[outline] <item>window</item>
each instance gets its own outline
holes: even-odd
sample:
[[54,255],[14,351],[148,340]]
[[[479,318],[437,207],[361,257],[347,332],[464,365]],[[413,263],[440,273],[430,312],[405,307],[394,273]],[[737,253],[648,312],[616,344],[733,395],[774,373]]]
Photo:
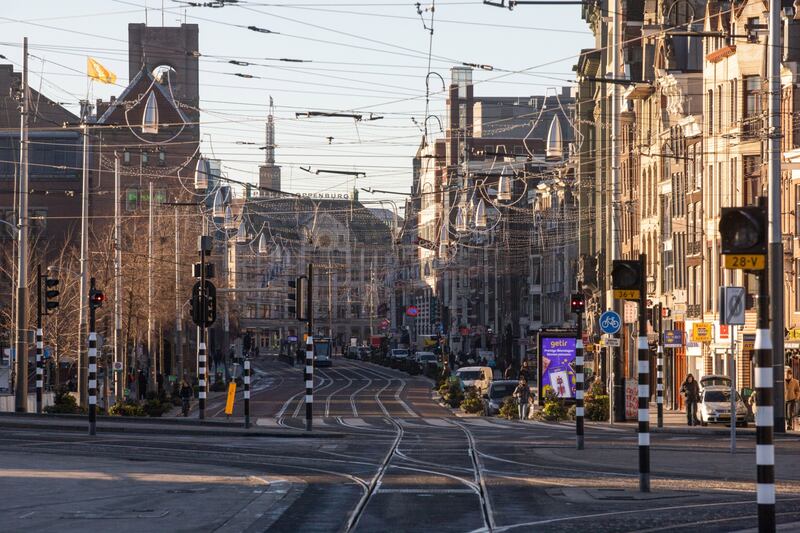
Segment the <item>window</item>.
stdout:
[[708,134],[712,136],[714,127],[713,129],[714,124],[713,115],[713,103],[714,105],[713,91],[708,89],[707,94],[707,106],[708,122]]
[[794,263],[795,285],[795,311],[800,312],[800,259],[795,259]]
[[531,286],[538,286],[542,284],[541,277],[542,260],[541,256],[531,256]]
[[796,236],[800,236],[800,185],[795,185],[795,208],[794,212],[795,220],[795,224],[796,228],[795,233]]
[[757,205],[758,197],[761,193],[761,169],[762,163],[760,155],[745,155],[743,158],[743,164],[744,198],[743,196],[744,205]]
[[542,302],[541,295],[537,294],[531,295],[531,305],[532,303],[531,312],[531,320],[534,322],[541,322],[542,318]]
[[149,153],[146,151],[142,151],[141,154],[141,162],[143,166],[147,166],[149,163]]
[[738,80],[735,78],[731,80],[730,89],[730,118],[729,118],[731,126],[735,125],[738,119],[737,113],[738,109]]
[[165,166],[166,162],[166,154],[164,150],[163,149],[159,149],[158,154],[158,162],[159,166]]
[[744,85],[744,98],[743,125],[742,132],[744,136],[754,136],[759,134],[761,127],[762,114],[761,89],[761,79],[759,75],[753,76],[745,76],[743,81]]
[[125,165],[130,165],[131,163],[131,154],[127,149],[123,151],[122,158],[122,164]]

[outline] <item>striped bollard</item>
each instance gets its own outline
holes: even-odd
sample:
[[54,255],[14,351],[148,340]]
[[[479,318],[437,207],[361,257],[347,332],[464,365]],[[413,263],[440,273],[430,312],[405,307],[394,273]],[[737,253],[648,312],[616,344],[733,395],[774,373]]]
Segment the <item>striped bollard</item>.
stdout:
[[205,419],[206,388],[206,346],[205,342],[200,342],[198,349],[198,384],[199,390],[198,394],[199,402],[199,419]]
[[657,395],[656,399],[657,405],[657,427],[662,429],[663,425],[663,349],[662,345],[659,343],[657,350],[657,384],[656,382]]
[[580,450],[584,449],[584,360],[582,336],[582,313],[578,312],[577,317],[576,361],[576,390],[575,394],[576,400],[576,448]]
[[246,358],[244,362],[244,406],[245,424],[245,428],[250,428],[250,390],[251,370],[251,366],[249,358]]
[[306,346],[306,362],[304,375],[305,379],[306,393],[305,397],[306,411],[306,430],[311,432],[312,426],[313,400],[313,336],[309,334],[307,337]]
[[759,531],[776,531],[775,505],[774,438],[773,362],[772,344],[769,328],[768,277],[766,269],[759,272],[758,321],[754,344],[755,358],[755,370],[754,377],[757,409],[755,417],[756,431],[757,501]]
[[41,414],[43,407],[42,403],[43,387],[43,332],[41,328],[36,329],[36,409],[37,414]]
[[88,360],[88,397],[89,429],[89,435],[96,435],[96,420],[97,398],[97,370],[96,347],[96,333],[90,330],[89,337]]
[[638,436],[639,456],[640,492],[650,492],[650,444],[649,421],[649,349],[647,335],[638,337]]

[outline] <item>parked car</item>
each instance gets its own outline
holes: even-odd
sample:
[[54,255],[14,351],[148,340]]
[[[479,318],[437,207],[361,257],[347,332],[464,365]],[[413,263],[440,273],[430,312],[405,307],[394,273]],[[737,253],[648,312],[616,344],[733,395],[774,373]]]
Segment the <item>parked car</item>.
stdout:
[[371,355],[371,351],[369,348],[365,347],[358,347],[357,359],[364,361],[364,360],[368,360]]
[[491,416],[498,413],[500,407],[505,399],[512,396],[515,389],[518,384],[518,380],[499,380],[492,381],[488,388],[488,391],[483,395],[484,415]]
[[493,373],[490,367],[472,366],[459,368],[456,372],[456,376],[458,377],[465,388],[474,387],[478,390],[479,394],[484,394],[493,380]]
[[[730,405],[731,401],[730,388],[723,386],[707,386],[702,391],[699,406],[699,418],[702,425],[705,426],[709,423],[731,423],[731,412]],[[740,394],[736,391],[736,413],[735,417],[737,425],[747,426],[748,409]]]
[[410,354],[408,349],[400,348],[395,348],[390,351],[389,357],[392,359],[403,360],[408,358]]
[[359,352],[360,348],[356,346],[350,346],[347,351],[345,357],[349,359],[359,359]]

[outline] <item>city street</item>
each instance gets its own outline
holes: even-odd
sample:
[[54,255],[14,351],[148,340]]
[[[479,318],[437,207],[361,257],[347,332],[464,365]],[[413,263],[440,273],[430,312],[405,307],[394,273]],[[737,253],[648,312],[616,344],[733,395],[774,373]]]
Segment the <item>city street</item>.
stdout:
[[[689,527],[710,531],[746,530],[756,526],[754,437],[740,435],[738,454],[730,456],[727,437],[711,433],[654,432],[652,451],[653,491],[639,494],[635,431],[628,426],[588,423],[585,451],[576,450],[572,423],[523,422],[481,417],[458,417],[433,402],[428,380],[371,364],[337,359],[331,368],[317,370],[315,432],[303,432],[299,371],[281,363],[261,362],[254,394],[255,428],[222,434],[230,426],[218,423],[160,423],[156,432],[153,423],[106,424],[100,419],[96,438],[83,435],[84,421],[75,421],[77,431],[54,428],[45,432],[46,420],[40,425],[3,431],[0,488],[6,496],[0,508],[9,530],[79,531],[89,527],[127,531],[155,530],[232,531],[556,531],[581,529],[595,531],[668,531]],[[793,437],[776,440],[778,522],[800,527],[800,449]]]

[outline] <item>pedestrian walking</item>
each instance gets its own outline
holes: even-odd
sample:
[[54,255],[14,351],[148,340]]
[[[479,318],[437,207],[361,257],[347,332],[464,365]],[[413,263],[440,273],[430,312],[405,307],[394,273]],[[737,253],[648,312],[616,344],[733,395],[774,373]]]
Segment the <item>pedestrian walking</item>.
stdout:
[[528,359],[524,360],[520,369],[520,377],[522,378],[524,377],[526,381],[530,381],[531,377],[531,371],[528,360],[526,360]]
[[515,379],[515,374],[514,369],[512,364],[508,364],[504,372],[504,379],[509,380]]
[[146,395],[147,381],[147,377],[143,371],[139,370],[137,381],[137,392],[139,400],[144,400]]
[[183,379],[179,393],[181,399],[182,405],[182,413],[184,417],[188,417],[189,409],[190,411],[190,404],[193,393],[192,387],[189,384],[186,379]]
[[800,382],[794,377],[791,369],[787,369],[785,379],[785,414],[787,430],[794,430],[794,419],[797,415],[797,410],[798,402],[800,402]]
[[519,418],[523,420],[527,419],[528,411],[528,407],[530,400],[530,391],[527,380],[521,376],[519,382],[512,395],[516,398],[518,404]]
[[699,423],[696,413],[700,395],[699,385],[690,372],[687,376],[680,389],[680,393],[684,395],[686,403],[687,422],[689,426],[698,425]]

